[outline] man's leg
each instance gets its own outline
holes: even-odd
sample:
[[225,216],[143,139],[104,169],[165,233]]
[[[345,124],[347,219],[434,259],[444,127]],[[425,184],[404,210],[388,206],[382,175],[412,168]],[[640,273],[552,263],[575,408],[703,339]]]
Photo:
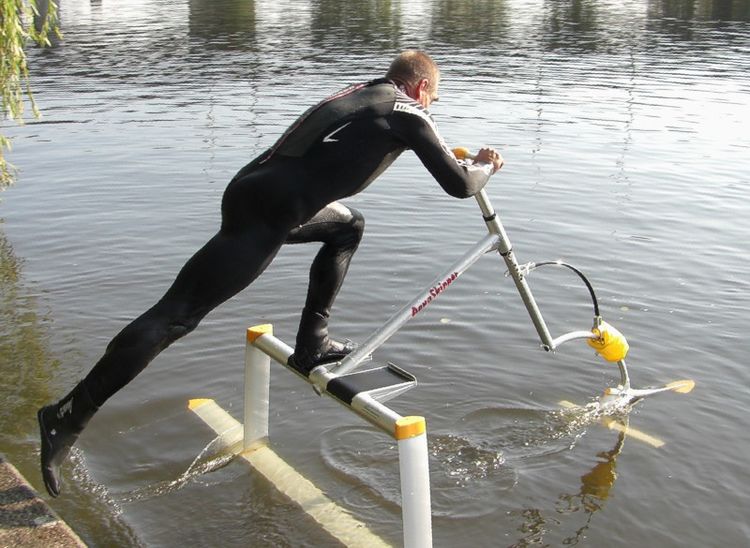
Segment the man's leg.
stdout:
[[172,286],[158,303],[122,330],[109,344],[103,356],[87,376],[65,397],[57,403],[40,409],[38,413],[42,442],[42,473],[48,492],[53,496],[58,496],[60,487],[59,468],[73,444],[92,416],[105,401],[134,378],[163,350],[175,341],[193,330],[207,313],[249,285],[269,264],[283,242],[284,236],[261,227],[234,233],[224,231],[219,233],[191,258],[180,272]]
[[328,335],[328,322],[332,306],[348,270],[349,265],[362,237],[364,229],[364,218],[358,211],[334,202],[320,211],[308,222],[290,232],[287,243],[323,242],[323,246],[312,263],[306,303],[302,313],[296,340],[295,352],[293,356],[293,365],[306,373],[319,364],[339,360],[354,349],[353,345],[332,340]]

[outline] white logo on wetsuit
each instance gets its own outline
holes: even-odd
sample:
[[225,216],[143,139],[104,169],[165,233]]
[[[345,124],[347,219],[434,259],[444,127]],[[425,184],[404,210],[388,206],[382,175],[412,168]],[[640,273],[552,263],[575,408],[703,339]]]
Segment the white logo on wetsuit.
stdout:
[[347,122],[347,123],[343,125],[336,129],[326,136],[324,137],[323,142],[325,143],[336,142],[340,141],[338,139],[334,139],[333,136],[337,133],[345,128],[349,125],[351,124],[351,122]]
[[59,407],[56,414],[58,419],[62,419],[67,414],[72,413],[73,405],[73,397],[64,404]]

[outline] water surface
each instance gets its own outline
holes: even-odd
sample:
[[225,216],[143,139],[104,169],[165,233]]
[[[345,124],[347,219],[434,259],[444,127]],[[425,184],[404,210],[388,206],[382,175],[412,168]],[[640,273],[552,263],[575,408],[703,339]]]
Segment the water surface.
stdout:
[[[53,49],[31,52],[33,85],[44,117],[19,128],[3,121],[2,132],[15,137],[11,160],[21,171],[0,205],[2,422],[2,450],[39,489],[36,408],[61,395],[86,373],[115,333],[162,295],[185,260],[216,231],[222,189],[236,171],[273,142],[307,106],[346,85],[383,74],[393,54],[408,47],[426,48],[442,66],[441,100],[431,109],[450,145],[498,147],[508,163],[487,188],[522,262],[562,258],[585,271],[597,290],[603,316],[628,336],[632,382],[641,386],[694,377],[698,386],[690,396],[667,395],[646,401],[629,416],[630,425],[665,441],[660,450],[559,410],[562,398],[584,404],[617,379],[617,371],[577,343],[551,355],[542,352],[515,290],[496,256],[483,259],[376,354],[417,374],[421,385],[392,404],[401,414],[424,414],[429,428],[435,546],[513,546],[546,545],[740,546],[748,543],[745,415],[749,406],[746,329],[748,322],[750,204],[750,4],[746,1],[446,1],[396,2],[197,0],[61,1],[63,39]],[[205,472],[211,433],[185,408],[188,398],[210,397],[241,418],[244,328],[270,321],[281,339],[293,340],[315,246],[287,246],[260,280],[207,318],[198,330],[172,347],[102,409],[82,438],[65,473],[66,494],[51,504],[91,546],[334,546],[333,541],[241,462]],[[366,234],[334,310],[333,333],[361,341],[485,231],[475,201],[448,198],[409,152],[365,192],[348,201],[368,218]],[[389,542],[401,543],[397,456],[392,442],[279,369],[272,378],[272,439],[275,450]],[[529,279],[553,333],[590,327],[592,310],[583,284],[563,269],[538,270]]]

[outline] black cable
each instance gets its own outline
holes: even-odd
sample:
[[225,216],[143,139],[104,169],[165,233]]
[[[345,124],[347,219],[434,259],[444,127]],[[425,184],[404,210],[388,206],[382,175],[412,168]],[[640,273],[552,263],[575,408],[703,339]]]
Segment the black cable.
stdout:
[[557,266],[562,266],[568,268],[577,274],[583,281],[588,289],[592,299],[595,317],[600,317],[598,302],[593,287],[585,276],[581,271],[569,264],[559,261],[546,261],[548,262],[535,263],[532,269],[537,267],[550,265]]

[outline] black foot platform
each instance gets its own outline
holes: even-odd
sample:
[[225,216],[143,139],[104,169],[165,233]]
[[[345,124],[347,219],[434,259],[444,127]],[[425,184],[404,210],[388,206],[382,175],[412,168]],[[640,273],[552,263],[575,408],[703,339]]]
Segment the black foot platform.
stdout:
[[381,402],[387,401],[403,393],[417,385],[416,376],[389,362],[387,366],[380,367],[337,377],[328,383],[326,391],[343,403],[350,406],[355,397],[359,394],[366,393],[374,399]]

